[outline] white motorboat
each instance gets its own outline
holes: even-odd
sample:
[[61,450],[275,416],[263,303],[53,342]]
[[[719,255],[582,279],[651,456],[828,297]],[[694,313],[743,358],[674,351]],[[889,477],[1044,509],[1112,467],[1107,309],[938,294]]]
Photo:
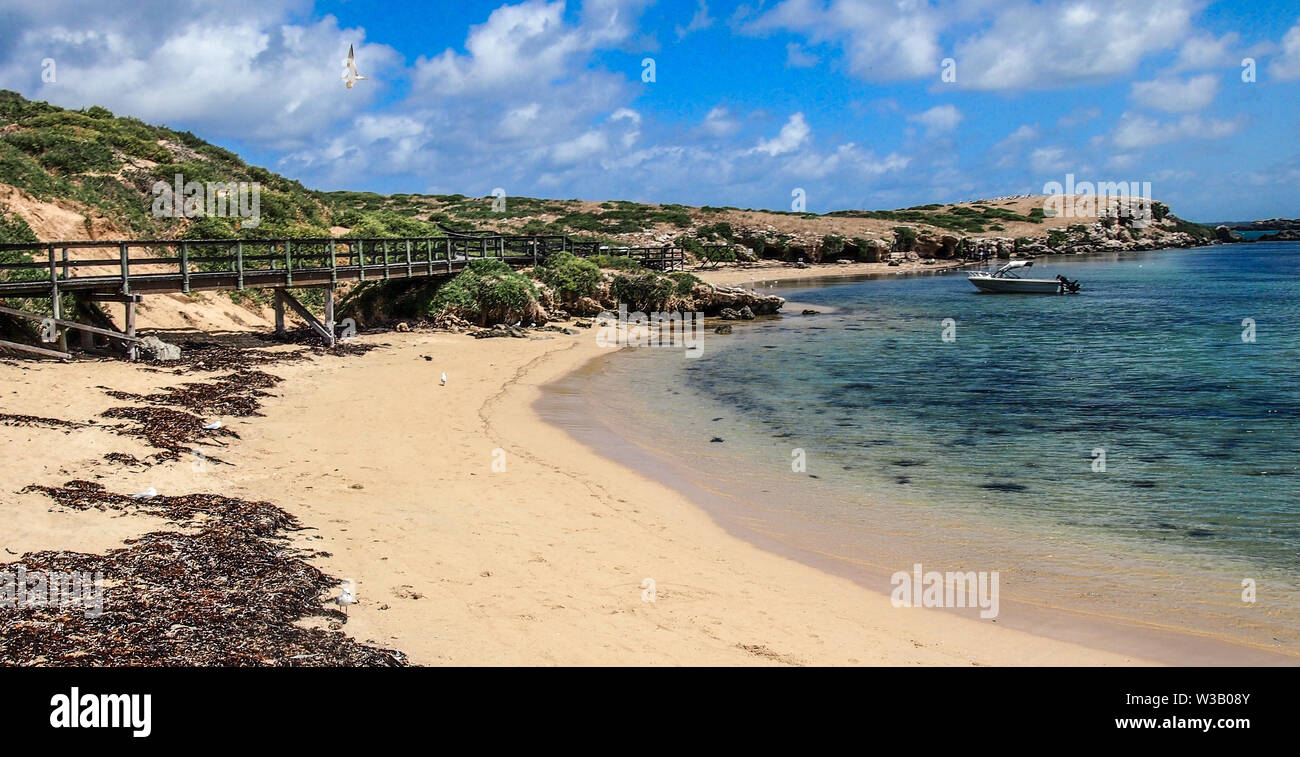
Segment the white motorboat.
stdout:
[[1077,293],[1079,289],[1078,282],[1072,282],[1059,275],[1052,279],[1023,278],[1019,275],[1033,265],[1033,261],[1019,260],[1010,262],[993,272],[981,271],[968,273],[968,279],[979,291],[994,293],[1025,293],[1056,294]]

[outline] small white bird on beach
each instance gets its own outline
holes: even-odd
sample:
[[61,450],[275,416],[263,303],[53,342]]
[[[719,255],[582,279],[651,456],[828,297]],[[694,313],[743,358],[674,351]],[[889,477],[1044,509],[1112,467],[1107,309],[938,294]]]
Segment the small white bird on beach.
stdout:
[[342,79],[347,89],[352,89],[356,82],[369,78],[359,74],[355,65],[354,47],[350,44],[348,56],[343,63],[347,70],[342,74]]
[[347,613],[347,606],[353,604],[357,603],[355,588],[355,584],[350,578],[344,582],[344,586],[339,596],[335,598],[335,603],[344,609],[345,617]]
[[441,385],[445,386],[447,382],[447,375],[444,371],[441,375]]
[[216,430],[222,428],[223,425],[221,421],[218,420],[211,423],[205,424],[202,428],[205,430]]
[[144,491],[130,496],[134,499],[150,499],[159,495],[154,487],[151,487]]

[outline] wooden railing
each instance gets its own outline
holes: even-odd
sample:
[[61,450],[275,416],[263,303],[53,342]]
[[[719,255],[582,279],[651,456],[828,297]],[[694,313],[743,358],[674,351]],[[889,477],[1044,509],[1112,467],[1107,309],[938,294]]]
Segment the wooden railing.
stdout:
[[686,264],[682,247],[609,247],[559,236],[451,236],[414,238],[307,238],[283,239],[87,241],[0,245],[0,250],[29,254],[31,261],[0,264],[0,297],[55,296],[59,293],[108,292],[125,295],[165,292],[187,292],[197,289],[235,289],[335,285],[339,282],[444,275],[461,270],[471,259],[496,258],[516,267],[536,266],[558,251],[583,256],[603,254],[633,258],[649,269],[678,270]]

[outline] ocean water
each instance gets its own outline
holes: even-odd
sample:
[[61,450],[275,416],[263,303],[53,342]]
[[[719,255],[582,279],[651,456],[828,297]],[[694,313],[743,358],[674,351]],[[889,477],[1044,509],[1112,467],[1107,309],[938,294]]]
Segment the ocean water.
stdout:
[[[692,359],[662,348],[623,350],[583,380],[587,396],[628,396],[620,429],[638,428],[635,443],[646,459],[673,460],[695,483],[726,495],[724,523],[848,566],[907,569],[913,559],[1004,570],[1014,593],[1029,602],[1187,629],[1294,652],[1300,629],[1300,243],[1267,244],[1036,261],[1044,278],[1060,273],[1083,284],[1079,296],[978,295],[962,274],[806,283],[772,290],[799,304],[782,318],[737,326],[732,336],[706,335],[703,357]],[[1242,602],[1242,580],[1259,586],[1255,603]],[[817,315],[797,315],[804,306],[824,311]]]

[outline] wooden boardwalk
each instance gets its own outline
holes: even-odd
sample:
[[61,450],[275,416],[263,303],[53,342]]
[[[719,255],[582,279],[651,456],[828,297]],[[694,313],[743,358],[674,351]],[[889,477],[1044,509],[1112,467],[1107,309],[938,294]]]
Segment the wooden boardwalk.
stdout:
[[[537,265],[556,253],[567,252],[584,257],[599,254],[628,257],[653,270],[670,271],[684,268],[686,252],[680,247],[607,247],[562,236],[452,236],[412,238],[312,238],[288,239],[99,241],[53,242],[0,245],[0,250],[27,253],[32,262],[0,264],[0,299],[49,299],[53,305],[53,319],[7,308],[7,314],[41,321],[47,330],[57,334],[58,351],[1,341],[0,346],[46,355],[66,355],[66,330],[81,330],[84,346],[91,346],[95,335],[117,339],[134,357],[134,308],[143,295],[211,290],[276,289],[277,328],[282,330],[284,305],[291,307],[331,344],[334,340],[334,288],[341,283],[400,278],[449,276],[464,269],[472,260],[494,258],[519,269]],[[122,302],[127,306],[125,333],[63,319],[61,311],[63,295],[73,295],[81,312],[88,315],[94,302]],[[325,290],[325,322],[320,322],[285,289],[317,286]]]

